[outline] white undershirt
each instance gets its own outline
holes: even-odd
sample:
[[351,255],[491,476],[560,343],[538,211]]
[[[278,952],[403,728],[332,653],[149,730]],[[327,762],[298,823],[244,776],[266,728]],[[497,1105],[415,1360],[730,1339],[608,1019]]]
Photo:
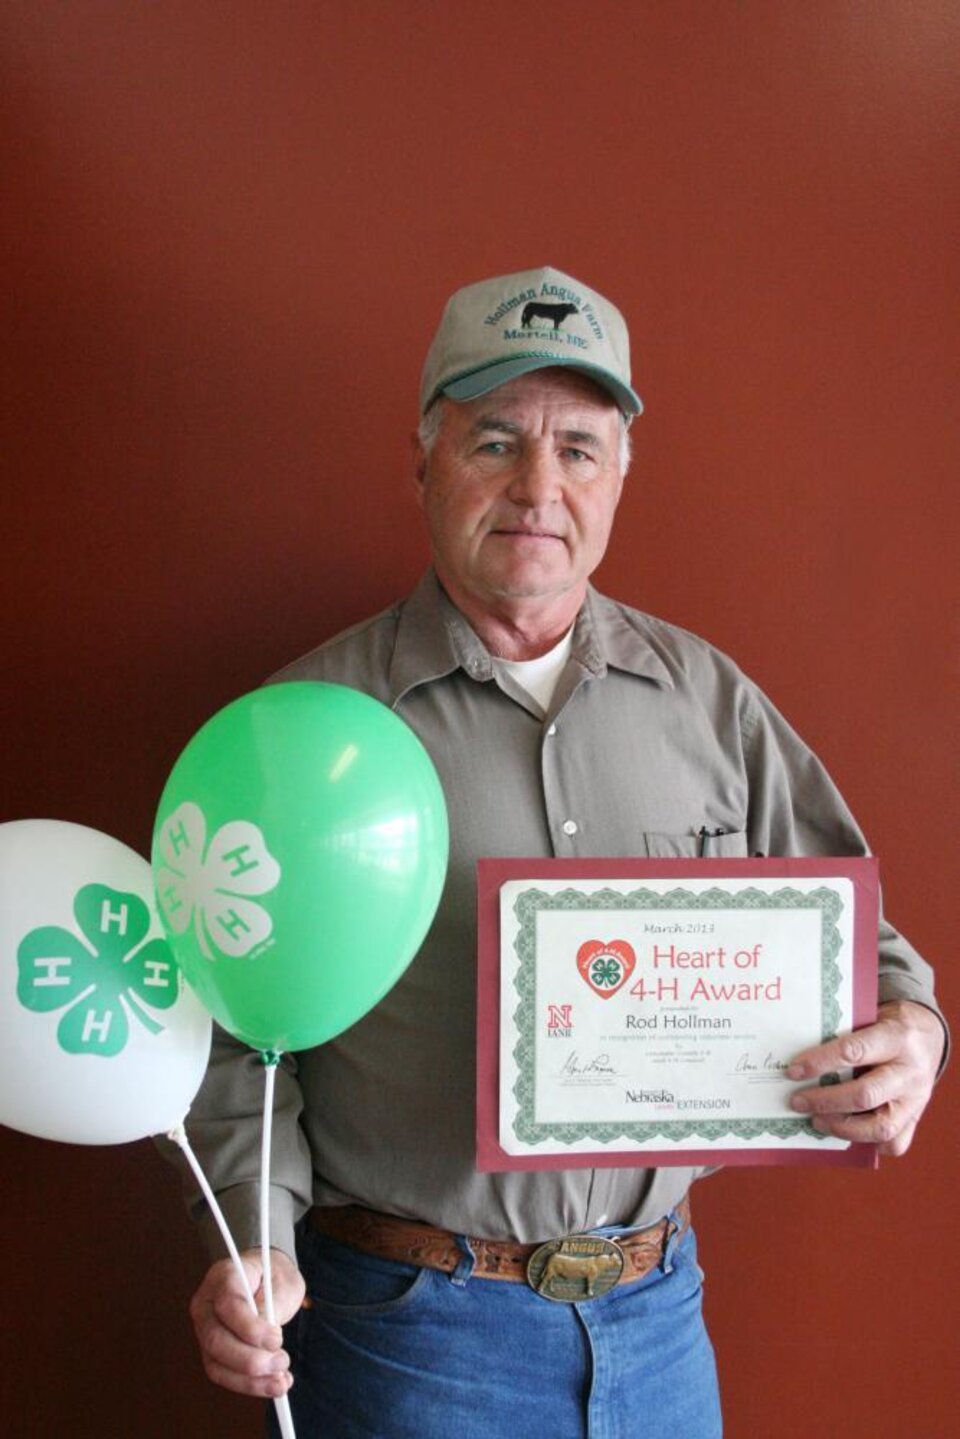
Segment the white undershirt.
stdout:
[[499,659],[495,661],[496,667],[501,671],[510,675],[541,707],[544,711],[548,710],[561,675],[571,653],[573,626],[558,643],[544,655],[528,661],[510,661]]

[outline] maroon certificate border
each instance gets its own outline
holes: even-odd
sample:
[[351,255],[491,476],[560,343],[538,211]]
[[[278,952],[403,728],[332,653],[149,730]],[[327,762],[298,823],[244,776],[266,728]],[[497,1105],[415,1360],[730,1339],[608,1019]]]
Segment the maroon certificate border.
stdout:
[[875,1145],[853,1144],[844,1150],[721,1149],[649,1151],[628,1154],[605,1151],[515,1156],[507,1153],[499,1143],[500,953],[500,889],[508,880],[567,879],[573,883],[583,880],[716,878],[726,880],[761,876],[768,879],[814,878],[851,880],[854,887],[853,959],[853,1012],[855,1029],[874,1021],[877,1008],[877,935],[879,911],[878,865],[875,858],[834,858],[709,859],[481,859],[477,865],[478,940],[477,1097],[477,1167],[480,1172],[551,1169],[764,1164],[875,1167],[877,1162]]

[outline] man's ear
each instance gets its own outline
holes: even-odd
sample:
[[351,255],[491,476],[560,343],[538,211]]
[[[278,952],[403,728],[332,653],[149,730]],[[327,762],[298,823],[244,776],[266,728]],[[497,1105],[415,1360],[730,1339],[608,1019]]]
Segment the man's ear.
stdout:
[[411,437],[411,451],[413,462],[413,484],[418,503],[422,503],[423,488],[427,467],[427,454],[417,432],[412,432]]

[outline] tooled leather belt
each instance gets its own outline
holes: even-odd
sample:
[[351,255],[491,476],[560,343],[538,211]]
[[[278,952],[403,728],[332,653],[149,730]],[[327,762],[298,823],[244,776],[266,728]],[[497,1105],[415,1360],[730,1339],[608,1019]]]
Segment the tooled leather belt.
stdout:
[[[470,1277],[527,1283],[544,1297],[571,1303],[599,1297],[616,1285],[636,1282],[661,1263],[671,1239],[687,1230],[690,1222],[689,1198],[684,1198],[672,1216],[644,1229],[611,1238],[590,1233],[570,1235],[536,1244],[468,1237],[467,1243],[474,1259]],[[314,1208],[309,1214],[311,1226],[321,1234],[363,1253],[452,1274],[466,1259],[464,1248],[451,1231],[356,1206]]]

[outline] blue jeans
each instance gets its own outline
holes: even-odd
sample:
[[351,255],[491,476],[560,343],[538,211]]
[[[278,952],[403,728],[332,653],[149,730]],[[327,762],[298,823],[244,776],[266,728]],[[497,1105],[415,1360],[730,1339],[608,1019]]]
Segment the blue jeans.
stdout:
[[[295,1381],[289,1397],[298,1439],[545,1439],[720,1439],[721,1421],[714,1358],[701,1315],[701,1283],[693,1232],[672,1240],[661,1268],[591,1301],[572,1305],[547,1301],[524,1284],[471,1277],[468,1255],[454,1276],[361,1254],[308,1230],[302,1238],[300,1261],[313,1307],[301,1312],[287,1333]],[[267,1432],[278,1435],[271,1407]]]

